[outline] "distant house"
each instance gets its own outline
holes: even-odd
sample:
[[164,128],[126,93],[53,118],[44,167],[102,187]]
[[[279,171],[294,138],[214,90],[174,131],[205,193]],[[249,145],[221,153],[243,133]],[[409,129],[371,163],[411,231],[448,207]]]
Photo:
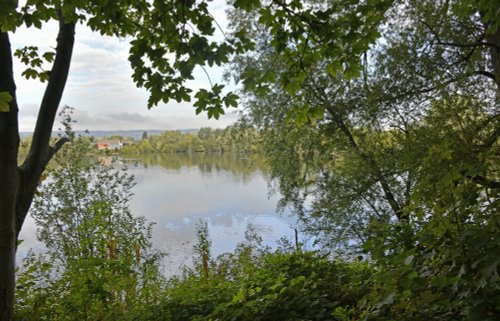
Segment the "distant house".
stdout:
[[97,142],[97,146],[98,150],[112,150],[121,148],[123,145],[123,143],[119,140],[100,140],[98,141]]

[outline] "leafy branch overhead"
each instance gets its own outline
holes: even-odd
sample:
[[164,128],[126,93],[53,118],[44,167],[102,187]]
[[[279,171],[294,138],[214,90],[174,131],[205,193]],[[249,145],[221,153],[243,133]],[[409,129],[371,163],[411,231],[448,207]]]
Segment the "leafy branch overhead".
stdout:
[[38,47],[34,46],[27,46],[16,50],[14,54],[27,67],[21,74],[27,79],[33,78],[34,79],[38,79],[42,82],[48,81],[50,73],[43,68],[44,63],[50,64],[54,62],[55,52],[50,51],[43,53],[41,57],[39,55],[39,51]]
[[[269,36],[259,43],[254,43],[261,49],[265,46],[270,46],[285,66],[287,71],[277,77],[271,68],[263,75],[249,65],[240,76],[247,89],[259,89],[263,95],[269,92],[269,86],[278,81],[282,84],[289,94],[297,94],[309,73],[320,61],[327,61],[325,68],[333,77],[338,73],[345,73],[348,79],[358,75],[361,69],[360,57],[379,36],[378,28],[383,21],[385,13],[393,2],[385,0],[371,1],[336,1],[331,4],[293,0],[289,1],[274,0],[268,1],[266,5],[259,1],[234,1],[235,8],[246,11],[248,17],[259,23],[257,29],[265,29]],[[249,30],[244,27],[249,25],[244,19],[235,25],[235,36],[241,37]]]
[[[127,0],[111,1],[103,4],[99,1],[37,1],[33,0],[20,7],[14,2],[0,11],[0,24],[4,31],[12,31],[21,26],[41,28],[43,23],[63,17],[65,23],[79,22],[88,25],[92,30],[108,36],[115,36],[130,40],[129,60],[133,70],[132,77],[137,86],[149,90],[148,108],[174,100],[178,102],[195,100],[196,113],[207,112],[209,117],[217,117],[224,113],[224,107],[236,107],[238,98],[235,93],[226,91],[223,84],[211,84],[210,88],[200,89],[195,94],[185,81],[193,79],[195,67],[220,66],[228,63],[234,55],[255,51],[261,44],[261,39],[251,38],[251,31],[244,25],[235,25],[232,33],[227,35],[217,29],[217,23],[209,11],[208,1],[165,1]],[[358,75],[361,67],[359,57],[379,36],[377,29],[392,1],[385,0],[340,2],[330,6],[299,1],[236,1],[232,3],[234,9],[257,17],[258,24],[269,32],[270,43],[286,64],[288,71],[278,77],[271,70],[263,75],[257,75],[251,67],[239,76],[246,87],[259,89],[264,93],[269,92],[269,86],[279,80],[291,94],[299,92],[309,70],[321,60],[328,59],[327,70],[333,75],[343,71],[349,78]],[[16,51],[16,55],[28,67],[22,74],[27,78],[38,78],[43,81],[48,80],[49,73],[42,69],[44,61],[51,62],[54,57],[54,53],[48,52],[40,56],[36,47],[28,46]],[[224,36],[222,41],[212,40],[221,32]]]

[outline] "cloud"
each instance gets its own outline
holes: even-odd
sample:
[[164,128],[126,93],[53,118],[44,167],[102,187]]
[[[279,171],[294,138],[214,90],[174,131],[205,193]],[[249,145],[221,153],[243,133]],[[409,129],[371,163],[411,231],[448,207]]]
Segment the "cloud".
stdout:
[[86,110],[76,109],[75,110],[73,117],[76,122],[75,129],[82,130],[88,129],[91,130],[105,130],[134,129],[156,129],[162,127],[162,122],[153,117],[136,113],[125,112],[113,113],[102,113],[90,112]]
[[126,112],[122,113],[113,113],[106,116],[115,121],[122,121],[126,122],[128,121],[140,123],[151,123],[153,120],[153,118],[144,116],[138,113],[131,113]]
[[78,130],[132,130],[151,129],[164,130],[185,129],[205,127],[223,128],[228,126],[236,121],[239,116],[231,112],[226,115],[221,116],[220,120],[208,119],[203,115],[194,117],[194,109],[176,110],[170,111],[168,107],[164,106],[143,113],[126,111],[112,112],[97,112],[76,108],[72,118],[76,121],[74,128]]

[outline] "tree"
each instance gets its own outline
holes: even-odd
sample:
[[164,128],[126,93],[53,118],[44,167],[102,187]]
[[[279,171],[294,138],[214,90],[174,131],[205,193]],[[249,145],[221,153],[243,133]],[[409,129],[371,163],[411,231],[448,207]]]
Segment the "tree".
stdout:
[[[110,319],[131,320],[141,317],[153,319],[151,306],[159,302],[162,280],[158,266],[161,255],[151,249],[151,224],[147,224],[144,217],[137,217],[131,213],[128,205],[135,180],[125,170],[86,159],[93,146],[85,139],[75,138],[73,133],[67,129],[67,136],[70,140],[55,157],[57,163],[49,171],[51,178],[43,182],[39,189],[39,196],[35,199],[31,213],[37,224],[37,238],[46,246],[47,252],[39,258],[32,256],[25,259],[23,272],[19,276],[19,294],[15,313],[19,319],[30,319],[33,314],[37,319],[82,320]],[[70,110],[64,109],[65,124],[70,125],[69,114]]]
[[[366,297],[367,317],[413,320],[429,319],[494,320],[500,295],[498,285],[499,261],[490,254],[500,251],[500,243],[495,241],[498,234],[500,178],[498,174],[500,71],[497,64],[500,51],[497,2],[457,1],[397,1],[386,14],[387,22],[379,26],[383,39],[357,58],[363,67],[356,73],[331,73],[331,57],[325,55],[303,68],[304,75],[298,86],[291,88],[287,82],[278,82],[265,90],[245,84],[248,120],[263,129],[268,161],[283,198],[282,205],[292,205],[312,231],[328,244],[343,247],[368,256],[380,265],[373,293]],[[236,57],[234,68],[237,78],[251,70],[257,75],[275,74],[275,79],[281,79],[290,73],[289,57],[274,47],[276,35],[260,25],[259,17],[236,11],[233,16],[236,29],[245,24],[261,41],[257,50],[250,55]],[[297,46],[291,41],[286,43],[293,51]]]
[[[316,196],[317,204],[323,199],[325,203],[318,206],[316,214],[312,215],[318,224],[318,230],[334,226],[353,227],[355,213],[365,213],[354,221],[366,226],[372,220],[404,220],[407,216],[405,209],[412,191],[415,177],[406,164],[396,164],[400,149],[410,143],[411,126],[427,113],[432,99],[454,100],[448,93],[470,93],[475,100],[488,102],[483,108],[488,124],[494,127],[498,120],[495,109],[500,89],[496,83],[498,46],[495,36],[500,33],[492,18],[494,9],[489,5],[466,1],[455,1],[448,7],[447,3],[419,2],[407,1],[385,13],[389,22],[383,26],[384,41],[356,58],[363,68],[352,73],[345,70],[344,74],[332,72],[331,65],[336,58],[326,54],[307,65],[302,65],[303,78],[293,89],[285,80],[263,90],[243,82],[248,98],[248,116],[254,124],[268,130],[268,151],[286,203],[294,203],[299,213],[308,190]],[[236,57],[234,65],[235,78],[244,77],[250,70],[257,75],[274,74],[274,79],[286,79],[290,72],[289,56],[285,50],[294,50],[298,47],[292,40],[286,42],[287,48],[282,51],[276,49],[276,34],[262,26],[261,18],[257,14],[235,11],[232,16],[236,31],[247,25],[251,33],[262,40],[255,52],[250,55]],[[323,218],[325,206],[330,209],[334,208],[351,222],[318,222],[316,215]],[[471,178],[486,188],[496,188],[497,184],[492,169]],[[305,53],[322,50],[323,43],[311,44],[312,49],[304,48]],[[487,146],[498,138],[498,131],[492,131]],[[352,237],[359,238],[359,233],[351,231]],[[489,126],[483,130],[491,131]]]

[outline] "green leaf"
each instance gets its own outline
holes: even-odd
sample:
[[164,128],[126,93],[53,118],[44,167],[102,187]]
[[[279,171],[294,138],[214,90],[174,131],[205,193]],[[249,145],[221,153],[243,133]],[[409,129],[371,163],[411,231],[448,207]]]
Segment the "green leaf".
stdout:
[[433,285],[439,288],[442,288],[448,285],[449,283],[449,281],[447,277],[445,276],[438,276],[431,280],[432,285]]
[[9,104],[12,100],[13,97],[11,96],[9,92],[0,92],[0,112],[8,113],[10,110],[10,104]]
[[389,305],[393,303],[396,296],[396,293],[393,292],[388,295],[381,301],[379,302],[378,307],[383,307],[381,306]]
[[260,0],[236,0],[233,5],[234,5],[235,8],[241,9],[246,11],[249,12],[255,8],[257,8],[259,5]]
[[236,107],[238,106],[238,102],[237,101],[239,97],[235,94],[230,92],[231,93],[228,93],[224,100],[224,103],[226,107]]
[[412,260],[413,262],[414,256],[415,255],[409,255],[404,261],[404,265],[408,265],[411,264]]
[[359,77],[361,73],[360,68],[358,65],[350,64],[348,65],[347,65],[344,71],[344,74],[347,80],[350,80]]
[[326,70],[330,76],[335,77],[338,72],[342,70],[342,64],[340,60],[334,60],[326,66]]
[[55,57],[55,52],[46,52],[43,54],[43,58],[48,62],[53,62]]

